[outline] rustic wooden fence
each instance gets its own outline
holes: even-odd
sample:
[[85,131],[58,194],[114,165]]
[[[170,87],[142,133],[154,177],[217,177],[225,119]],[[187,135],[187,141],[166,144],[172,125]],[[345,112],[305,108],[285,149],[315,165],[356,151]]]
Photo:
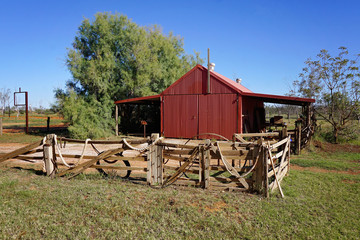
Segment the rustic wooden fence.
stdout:
[[[280,183],[289,170],[290,164],[290,136],[285,135],[280,141],[273,137],[279,137],[279,133],[269,133],[267,134],[256,134],[252,136],[248,134],[235,134],[232,141],[173,139],[160,138],[158,134],[153,134],[150,139],[123,139],[119,141],[108,141],[78,140],[63,138],[59,138],[52,134],[48,135],[44,140],[34,143],[1,156],[0,163],[12,159],[16,159],[33,162],[43,161],[46,174],[52,177],[63,177],[72,178],[88,169],[97,169],[101,174],[109,175],[113,173],[122,178],[127,178],[141,175],[150,186],[158,188],[163,188],[173,184],[199,187],[207,189],[225,189],[235,191],[241,191],[258,192],[267,196],[278,187],[283,196]],[[80,143],[84,146],[81,154],[64,154],[62,149],[66,143]],[[92,147],[95,154],[87,156],[85,149]],[[101,151],[96,148],[100,145],[106,145],[108,149]],[[257,137],[254,141],[244,140],[250,137]]]

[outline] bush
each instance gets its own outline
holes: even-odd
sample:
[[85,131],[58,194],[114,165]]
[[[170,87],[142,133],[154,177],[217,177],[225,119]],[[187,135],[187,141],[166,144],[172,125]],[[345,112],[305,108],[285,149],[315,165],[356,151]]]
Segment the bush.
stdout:
[[353,141],[360,140],[360,127],[357,123],[353,123],[351,124],[346,126],[339,134],[339,142],[342,143],[348,143]]
[[85,97],[77,95],[73,92],[70,92],[69,96],[63,96],[62,107],[62,112],[65,118],[69,121],[70,125],[68,129],[69,131],[70,137],[82,139],[91,138],[100,138],[110,136],[114,128],[114,124],[113,119],[111,116],[111,106],[113,106],[113,102],[109,101],[100,102],[95,99],[96,98],[88,97],[85,101]]
[[[357,122],[352,122],[339,132],[338,141],[340,143],[348,143],[353,142],[360,141],[360,128]],[[314,136],[314,140],[323,141],[331,143],[336,143],[335,138],[333,133],[333,129],[329,126],[319,126],[316,130]]]

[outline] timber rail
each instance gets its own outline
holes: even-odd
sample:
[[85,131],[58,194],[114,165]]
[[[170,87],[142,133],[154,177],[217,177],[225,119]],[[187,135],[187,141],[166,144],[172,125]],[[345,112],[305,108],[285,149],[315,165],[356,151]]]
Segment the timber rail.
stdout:
[[[282,196],[283,194],[280,183],[290,168],[290,147],[291,135],[276,133],[248,134],[234,134],[233,140],[229,141],[181,139],[171,139],[159,137],[159,134],[152,134],[151,138],[135,139],[124,139],[116,141],[92,140],[81,140],[57,137],[53,134],[49,134],[43,140],[33,143],[9,153],[0,156],[0,165],[10,160],[20,160],[32,163],[43,163],[45,173],[51,177],[65,177],[70,179],[90,169],[96,170],[105,175],[115,175],[121,178],[130,178],[136,176],[142,176],[145,183],[155,188],[163,188],[174,184],[198,187],[206,189],[221,189],[235,191],[257,192],[267,197],[278,187]],[[65,154],[66,143],[74,143],[83,144],[83,152],[76,154]],[[102,151],[98,150],[99,144],[108,148]],[[93,155],[88,154],[87,148],[93,148]],[[252,141],[248,140],[251,136],[258,138]]]

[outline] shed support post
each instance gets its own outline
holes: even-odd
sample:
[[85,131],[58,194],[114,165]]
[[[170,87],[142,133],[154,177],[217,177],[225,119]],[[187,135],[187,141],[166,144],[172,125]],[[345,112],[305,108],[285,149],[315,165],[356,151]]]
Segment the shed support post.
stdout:
[[295,129],[295,155],[300,155],[301,149],[301,128],[302,122],[300,121],[296,121],[295,124],[296,128]]
[[[155,144],[155,145],[150,146],[149,152],[148,155],[148,165],[147,180],[148,184],[153,185],[159,184],[162,185],[163,183],[163,152],[162,154],[163,147]],[[152,142],[156,141],[159,137],[159,134],[151,134],[151,138]]]
[[287,138],[287,134],[288,136],[287,131],[287,125],[285,125],[282,127],[280,140]]
[[115,104],[115,135],[118,136],[118,104]]
[[[287,126],[288,125],[286,125],[282,126],[282,127],[280,139],[281,140],[282,140],[288,137]],[[285,149],[285,145],[282,145],[279,149],[280,151]]]
[[57,168],[56,163],[55,147],[55,143],[54,138],[57,136],[54,134],[49,134],[46,136],[46,140],[44,145],[43,146],[44,165],[46,173],[47,176],[54,177],[56,173]]
[[310,126],[311,122],[311,111],[310,104],[307,104],[306,107],[306,126]]

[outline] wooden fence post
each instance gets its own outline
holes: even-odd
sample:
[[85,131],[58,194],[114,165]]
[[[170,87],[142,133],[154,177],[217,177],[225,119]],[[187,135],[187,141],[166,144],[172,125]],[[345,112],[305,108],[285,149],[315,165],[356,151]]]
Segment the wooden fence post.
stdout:
[[[263,175],[264,169],[263,154],[264,152],[262,147],[260,146],[255,146],[252,151],[253,151],[253,153],[261,151],[260,152],[260,156],[258,156],[259,158],[257,165],[255,167],[254,173],[252,177],[253,183],[252,188],[260,193],[264,191],[264,184]],[[256,157],[254,154],[252,155],[255,157]]]
[[50,117],[47,117],[47,132],[49,132],[50,128]]
[[[268,158],[269,160],[268,152],[266,148],[267,147],[262,146],[262,150],[263,156],[262,160],[264,169],[263,175],[264,183],[264,195],[267,199],[269,196],[269,186],[268,175],[269,169]],[[271,159],[270,160],[271,162]]]
[[205,161],[204,152],[204,148],[202,145],[200,149],[199,164],[199,180],[200,186],[204,188],[204,185],[205,181],[204,183],[205,171]]
[[[162,154],[163,147],[155,144],[151,146],[150,147],[148,155],[148,171],[147,178],[148,184],[152,185],[157,184],[163,184],[163,152]],[[152,134],[151,137],[152,142],[156,141],[159,137],[159,134]]]
[[205,183],[204,185],[205,189],[209,188],[210,184],[210,160],[211,156],[210,153],[210,149],[206,149],[204,154],[205,158],[205,174],[204,179]]
[[206,189],[209,188],[210,182],[210,151],[209,147],[211,143],[212,142],[208,139],[205,140],[205,145],[201,146],[200,151],[200,183],[202,187]]
[[57,137],[53,134],[49,134],[46,136],[46,140],[44,145],[43,146],[44,166],[45,164],[46,175],[51,177],[55,176],[57,168],[56,166],[55,157],[55,152],[54,137]]

